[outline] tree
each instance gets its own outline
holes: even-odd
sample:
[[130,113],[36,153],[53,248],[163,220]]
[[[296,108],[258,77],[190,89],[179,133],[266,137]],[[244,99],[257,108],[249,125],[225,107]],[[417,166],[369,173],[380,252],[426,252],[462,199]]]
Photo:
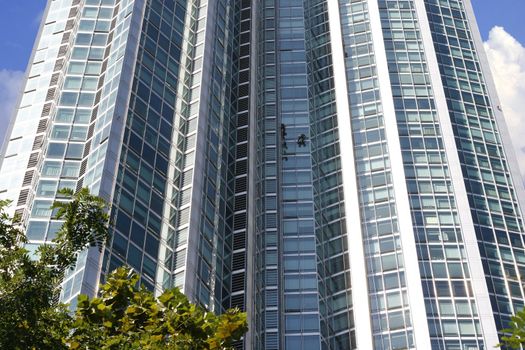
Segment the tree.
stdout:
[[86,188],[75,194],[69,189],[60,192],[67,200],[53,204],[57,218],[64,220],[64,224],[51,244],[42,245],[36,252],[37,259],[32,259],[23,245],[26,241],[18,219],[10,217],[5,210],[10,201],[0,201],[0,349],[5,350],[39,349],[44,350],[88,349],[92,350],[129,349],[159,350],[163,349],[198,350],[227,349],[246,332],[246,315],[238,310],[229,310],[222,315],[217,316],[190,303],[184,295],[176,289],[166,291],[158,298],[142,287],[137,286],[139,277],[129,269],[123,267],[114,271],[100,289],[100,296],[90,299],[86,296],[79,296],[75,314],[70,314],[66,305],[59,304],[60,285],[66,271],[75,265],[78,253],[91,246],[102,248],[109,235],[106,203],[101,198],[91,195]]
[[214,315],[189,302],[187,298],[177,289],[167,290],[157,298],[149,291],[142,287],[136,287],[139,277],[129,269],[121,267],[110,274],[107,281],[100,289],[100,296],[90,300],[85,296],[79,297],[72,333],[67,339],[71,349],[80,350],[94,349],[107,350],[119,349],[133,350],[137,349],[152,350],[170,349],[185,350],[229,349],[233,341],[240,339],[247,329],[245,314],[236,309],[230,310],[219,316]]
[[64,220],[64,224],[51,244],[41,245],[36,252],[37,259],[32,259],[23,245],[27,241],[21,229],[19,219],[10,217],[5,210],[10,201],[0,201],[0,348],[5,350],[12,349],[60,349],[67,348],[64,340],[69,333],[72,320],[64,305],[59,304],[60,284],[67,269],[73,267],[79,253],[90,246],[102,246],[108,236],[106,205],[102,198],[91,195],[87,189],[83,189],[76,194],[69,190],[61,190],[66,201],[54,203],[53,208],[56,212],[56,218]]
[[501,333],[508,334],[501,338],[502,343],[496,346],[501,347],[515,349],[521,349],[521,346],[525,346],[525,309],[518,311],[515,315],[511,317],[511,322],[509,322],[509,328],[503,329]]

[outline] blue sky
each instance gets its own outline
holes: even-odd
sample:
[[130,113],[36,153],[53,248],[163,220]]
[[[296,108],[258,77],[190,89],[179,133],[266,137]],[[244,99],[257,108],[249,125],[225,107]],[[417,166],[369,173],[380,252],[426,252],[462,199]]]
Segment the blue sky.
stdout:
[[[495,79],[501,101],[517,155],[520,162],[522,173],[525,174],[525,125],[522,121],[522,113],[525,109],[525,28],[522,17],[525,12],[525,0],[471,0],[474,8],[489,60]],[[0,69],[0,143],[3,139],[3,134],[23,81],[23,76],[47,0],[0,0]]]
[[484,40],[488,38],[489,31],[495,26],[503,26],[507,32],[524,45],[525,43],[525,27],[523,21],[523,16],[525,12],[525,0],[471,0],[476,16],[480,31]]
[[26,0],[20,1],[14,0],[0,0],[2,11],[0,11],[0,53],[0,69],[19,70],[25,70],[33,45],[44,9],[46,4],[46,0]]

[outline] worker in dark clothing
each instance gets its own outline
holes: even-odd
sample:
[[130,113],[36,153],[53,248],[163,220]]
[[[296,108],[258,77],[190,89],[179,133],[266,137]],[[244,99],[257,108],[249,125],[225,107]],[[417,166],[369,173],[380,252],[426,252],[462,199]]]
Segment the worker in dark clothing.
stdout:
[[304,134],[302,134],[298,137],[297,142],[298,146],[301,147],[306,147],[306,135]]

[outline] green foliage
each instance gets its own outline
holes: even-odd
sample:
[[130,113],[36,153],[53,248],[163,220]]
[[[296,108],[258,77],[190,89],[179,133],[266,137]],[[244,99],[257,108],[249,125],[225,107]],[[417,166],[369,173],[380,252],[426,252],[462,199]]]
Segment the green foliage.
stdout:
[[515,315],[511,317],[511,322],[509,322],[509,328],[503,329],[502,332],[508,335],[502,336],[502,343],[496,346],[501,347],[515,349],[521,349],[521,346],[525,346],[525,309],[518,311]]
[[137,287],[139,277],[126,268],[116,269],[109,277],[107,283],[101,286],[99,297],[91,299],[85,296],[79,296],[76,315],[70,315],[65,305],[58,304],[59,289],[66,270],[74,266],[78,253],[91,246],[102,247],[108,238],[106,204],[101,198],[90,195],[86,188],[75,194],[69,190],[64,190],[60,193],[66,197],[66,202],[58,202],[53,205],[58,219],[64,220],[64,224],[51,244],[41,245],[37,251],[38,259],[32,259],[23,245],[26,241],[24,234],[20,228],[18,219],[9,217],[5,211],[9,201],[0,201],[0,350],[19,350],[32,349],[45,350],[88,349],[92,350],[129,349],[159,350],[163,349],[192,350],[217,350],[230,348],[233,341],[240,339],[246,331],[246,315],[236,310],[229,310],[225,314],[217,316],[194,305],[177,289],[166,291],[158,298],[142,287]]
[[124,349],[158,350],[163,349],[183,350],[226,349],[230,348],[233,341],[240,339],[246,331],[246,315],[238,310],[230,310],[219,317],[193,304],[177,289],[168,290],[156,299],[153,294],[142,287],[136,287],[139,277],[129,269],[119,268],[110,275],[106,284],[100,287],[100,296],[90,300],[84,296],[79,298],[72,332],[67,341],[72,349],[99,349],[103,350]]
[[78,253],[90,246],[102,244],[108,236],[106,207],[102,199],[89,194],[86,188],[76,194],[69,190],[61,191],[67,202],[57,202],[53,206],[57,211],[57,218],[65,221],[52,243],[40,246],[36,253],[39,259],[32,259],[23,245],[26,241],[24,234],[20,228],[18,218],[12,218],[4,211],[11,202],[5,201],[0,202],[0,349],[66,349],[64,340],[69,332],[72,320],[64,305],[58,303],[60,284],[67,269],[74,266]]
[[75,195],[71,189],[64,189],[59,192],[63,195],[72,200],[67,202],[55,202],[52,207],[56,212],[56,218],[65,221],[58,233],[57,238],[53,241],[55,245],[45,245],[40,248],[41,260],[48,266],[53,266],[61,281],[64,271],[74,265],[78,253],[91,246],[96,246],[101,250],[105,241],[109,238],[108,221],[108,215],[106,212],[106,202],[101,198],[90,194],[88,188],[83,188]]

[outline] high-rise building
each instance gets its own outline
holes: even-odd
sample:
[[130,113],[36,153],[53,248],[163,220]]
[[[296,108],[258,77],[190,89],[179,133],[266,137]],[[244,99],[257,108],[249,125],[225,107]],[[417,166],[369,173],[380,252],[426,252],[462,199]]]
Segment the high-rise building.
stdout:
[[14,200],[12,210],[22,215],[31,250],[53,237],[60,225],[49,208],[60,188],[87,188],[111,202],[112,238],[101,255],[96,249],[85,252],[63,283],[62,300],[74,303],[78,293],[95,294],[100,280],[115,267],[126,263],[140,273],[142,284],[157,292],[176,285],[194,301],[218,313],[236,305],[249,313],[250,329],[243,342],[246,349],[413,349],[458,350],[489,349],[498,343],[498,331],[506,326],[512,314],[525,306],[524,190],[469,0],[49,0],[27,73],[27,81],[5,143],[0,174],[0,197]]

